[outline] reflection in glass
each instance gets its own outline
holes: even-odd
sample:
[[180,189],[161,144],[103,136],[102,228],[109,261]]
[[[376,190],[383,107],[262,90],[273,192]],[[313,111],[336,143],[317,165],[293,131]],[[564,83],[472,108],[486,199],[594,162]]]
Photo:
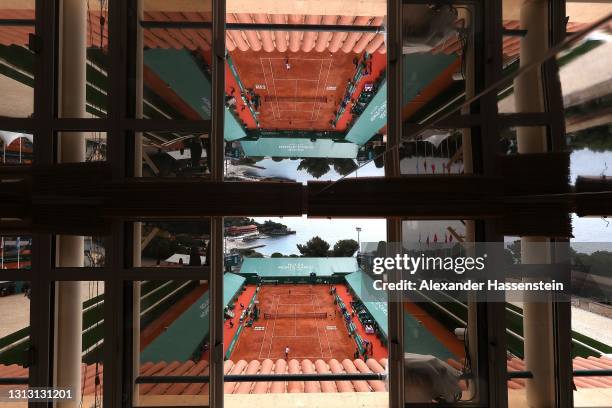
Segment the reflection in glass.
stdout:
[[[573,254],[572,278],[576,280],[576,294],[573,298],[571,308],[572,350],[573,366],[574,370],[600,370],[612,368],[612,336],[608,328],[612,322],[612,287],[604,282],[610,281],[612,270],[612,233],[602,218],[590,223],[588,219],[580,218],[573,214],[573,223],[579,231],[576,237],[570,240]],[[612,376],[574,377],[575,391],[574,389],[574,407],[604,407],[610,402],[606,395],[612,395]]]
[[[7,2],[0,3],[0,20],[4,20],[0,27],[0,96],[0,117],[19,117],[26,118],[32,116],[34,107],[34,70],[36,59],[35,53],[29,49],[30,36],[34,35],[34,23],[35,13],[33,0],[25,2]],[[9,21],[14,21],[14,24],[3,24]]]
[[[82,257],[78,259],[73,257],[72,259],[71,267],[85,267],[89,268],[98,267],[104,267],[106,258],[105,240],[104,237],[98,236],[84,236],[80,237],[73,237],[79,242],[75,245],[82,245]],[[58,256],[56,259],[56,267],[66,266],[68,265],[62,265],[60,259],[62,258]],[[63,236],[58,235],[56,238],[56,244],[61,245],[60,241]],[[73,263],[77,261],[78,264]]]
[[[62,143],[66,143],[70,145],[74,148],[80,145],[80,150],[84,153],[83,162],[95,162],[106,161],[107,157],[107,137],[106,132],[61,132],[56,135],[58,146]],[[66,162],[64,159],[62,162]]]
[[[140,296],[137,309],[140,313],[139,328],[135,339],[138,351],[134,362],[140,376],[208,376],[210,356],[209,335],[210,322],[208,281],[169,281],[143,281],[134,283]],[[172,405],[208,405],[209,383],[161,383],[138,385],[135,403],[143,406],[160,405],[171,400]]]
[[80,387],[84,406],[103,406],[102,400],[103,371],[102,367],[104,351],[104,281],[81,281],[81,293],[83,313],[82,328],[82,347],[83,353],[81,371],[83,380]]
[[210,238],[210,224],[206,221],[199,220],[190,222],[180,221],[148,221],[142,223],[141,258],[141,266],[145,267],[150,266],[179,267],[198,266],[209,265],[208,250]]
[[[225,102],[226,179],[232,181],[282,181],[335,180],[347,176],[384,176],[382,159],[355,171],[384,150],[386,129],[386,45],[382,27],[387,1],[369,0],[357,4],[346,1],[337,2],[332,5],[312,5],[304,9],[299,2],[287,1],[279,8],[264,10],[237,3],[228,2],[226,46],[227,58]],[[246,29],[249,24],[276,24],[277,29],[255,31]],[[326,32],[320,25],[336,26]],[[284,31],[282,26],[298,25]]]
[[209,177],[210,173],[209,165],[210,149],[210,141],[208,135],[189,132],[165,132],[147,132],[143,133],[142,143],[143,147],[142,170],[143,177]]
[[[109,20],[108,5],[110,0],[99,0],[90,2],[69,4],[69,3],[62,4],[63,19],[73,28],[70,32],[72,38],[62,37],[62,46],[65,51],[66,58],[70,58],[65,65],[59,64],[58,78],[67,82],[59,82],[62,90],[70,96],[70,103],[58,99],[59,105],[59,115],[63,117],[106,117],[108,109],[108,42]],[[79,22],[74,20],[85,18],[85,21]],[[84,83],[78,82],[84,79]]]
[[416,175],[422,175],[433,174],[437,175],[450,174],[463,174],[463,161],[462,134],[461,130],[447,129],[429,129],[419,133],[413,140],[403,142],[399,148],[400,156],[400,164],[401,174]]
[[4,236],[4,235],[0,237],[0,270],[7,269],[31,269],[32,247],[32,237],[16,236]]
[[[439,291],[438,295],[449,301],[433,301],[427,296],[416,290],[404,303],[405,396],[407,402],[456,402],[472,400],[475,383],[460,378],[464,375],[469,378],[473,373],[470,361],[477,361],[477,356],[472,354],[476,349],[468,347],[470,336],[467,323],[471,320],[470,311],[476,305],[455,299],[452,294]],[[402,226],[402,242],[404,248],[416,247],[425,252],[452,248],[464,241],[466,234],[466,228],[464,222],[449,220],[437,221],[403,221]],[[471,340],[476,345],[476,338]]]
[[143,87],[141,105],[143,117],[155,119],[211,119],[211,63],[212,25],[211,0],[195,2],[142,2],[143,13],[138,22],[142,45],[142,75]]
[[[0,378],[22,378],[26,380],[26,384],[20,385],[0,385],[0,393],[6,396],[9,389],[20,390],[27,389],[29,371],[26,359],[27,350],[30,345],[29,335],[30,331],[29,325],[30,317],[30,301],[31,293],[29,281],[0,281],[0,313],[2,320],[0,327]],[[20,407],[27,407],[27,403],[10,403],[11,406]]]
[[0,146],[1,148],[0,165],[19,165],[32,164],[33,160],[34,139],[32,134],[0,130]]

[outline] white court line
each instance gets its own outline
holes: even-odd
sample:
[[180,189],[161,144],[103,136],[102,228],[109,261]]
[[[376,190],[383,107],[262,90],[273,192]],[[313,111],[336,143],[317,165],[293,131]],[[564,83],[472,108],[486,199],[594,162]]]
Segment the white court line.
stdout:
[[331,344],[329,339],[329,335],[327,330],[324,331],[325,333],[328,346],[329,355],[330,359],[332,357]]
[[[295,82],[295,91],[294,96],[296,99],[297,101],[299,85],[299,80],[296,79]],[[294,102],[294,110],[297,111],[297,104],[298,103]]]
[[311,335],[309,336],[305,335],[303,336],[298,335],[294,336],[275,336],[275,338],[313,338],[317,336]]
[[[329,61],[328,70],[324,86],[325,88],[326,89],[327,89],[327,85],[329,78],[330,73],[332,64],[332,62],[331,60],[327,60]],[[322,102],[319,102],[317,114],[316,119],[318,120],[320,114]],[[318,89],[317,92],[318,94]]]
[[278,78],[274,80],[277,81],[300,81],[313,82],[317,82],[320,81],[316,79],[312,79],[294,78]]
[[[267,328],[268,322],[266,322],[266,329],[264,337],[264,341],[262,343],[259,356],[261,360],[263,358],[265,357],[262,357],[263,349],[267,335],[268,331]],[[272,340],[274,336],[274,325],[270,336],[270,346],[268,354],[268,359],[270,354],[272,345]],[[276,295],[273,295],[273,299],[272,304],[273,305],[275,300],[277,300],[277,299]]]
[[[263,62],[263,58],[260,58],[260,62],[262,69],[262,70],[264,77],[264,81],[266,84],[266,91],[268,95],[271,95],[270,90],[270,88],[267,77]],[[280,112],[277,118],[276,114],[274,110],[274,104],[272,104],[272,110],[273,118],[276,119],[280,119]],[[274,94],[275,98],[277,97]]]
[[[270,358],[271,352],[272,347],[273,343],[275,328],[276,319],[274,319],[274,323],[272,331],[272,333],[269,350],[268,354],[268,358]],[[278,303],[280,300],[280,295],[274,295],[276,296],[275,298],[277,301],[277,306],[275,312],[276,315],[278,312]]]
[[[293,60],[297,61],[331,61],[331,59],[319,58],[300,58],[296,59]],[[285,58],[283,57],[266,57],[266,59],[273,60],[285,60]]]
[[[323,358],[323,349],[321,340],[321,336],[319,330],[319,323],[315,321],[315,325],[317,329],[317,338],[319,343],[321,355],[321,358]],[[314,297],[313,295],[312,309],[314,313],[315,312]]]
[[[317,96],[318,98],[319,90],[320,86],[321,74],[323,71],[323,61],[321,61],[320,64],[320,69],[319,74],[317,78],[317,83],[315,88],[316,90],[315,101]],[[313,105],[313,109],[311,115],[311,120],[314,121],[315,109],[315,105]]]
[[278,120],[280,120],[281,119],[279,102],[278,102],[276,86],[274,77],[274,73],[270,58],[268,58],[268,60],[270,68],[270,73],[272,80],[272,82],[274,89],[275,100],[277,108],[277,112],[279,112]]
[[262,341],[260,349],[259,358],[262,359],[263,346],[264,346],[268,331],[267,328],[269,322],[266,320],[265,326],[264,337]]

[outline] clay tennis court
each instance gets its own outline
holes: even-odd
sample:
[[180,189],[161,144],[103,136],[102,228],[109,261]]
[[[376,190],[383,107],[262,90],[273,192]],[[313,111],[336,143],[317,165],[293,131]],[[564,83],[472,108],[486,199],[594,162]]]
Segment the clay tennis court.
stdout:
[[[245,327],[231,356],[232,360],[259,360],[285,358],[285,348],[289,347],[289,359],[352,359],[356,348],[354,340],[350,337],[345,325],[329,291],[329,285],[262,285],[257,297],[261,313],[260,319],[251,327]],[[271,318],[264,318],[264,314],[272,314]]]
[[[259,53],[251,51],[230,53],[245,88],[254,89],[261,97],[261,106],[258,118],[263,129],[307,129],[330,130],[330,120],[334,119],[336,111],[343,98],[348,81],[352,78],[355,68],[353,64],[354,54],[336,53],[332,58],[329,53],[309,52],[292,53],[289,57],[286,53],[274,52],[267,53],[263,56]],[[250,124],[248,111],[238,112],[241,118]]]

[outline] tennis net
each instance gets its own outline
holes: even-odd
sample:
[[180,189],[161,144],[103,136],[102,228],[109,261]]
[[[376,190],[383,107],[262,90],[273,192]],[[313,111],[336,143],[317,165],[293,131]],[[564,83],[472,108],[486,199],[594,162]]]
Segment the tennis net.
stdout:
[[306,318],[323,319],[327,319],[327,313],[323,312],[304,312],[300,313],[264,313],[264,319],[272,319],[293,318]]

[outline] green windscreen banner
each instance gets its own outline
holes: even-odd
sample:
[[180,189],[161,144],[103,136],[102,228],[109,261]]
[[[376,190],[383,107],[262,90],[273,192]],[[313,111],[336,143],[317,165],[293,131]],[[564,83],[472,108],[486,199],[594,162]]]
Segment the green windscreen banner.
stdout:
[[271,138],[260,138],[254,141],[250,140],[244,140],[240,142],[246,156],[249,157],[271,157],[294,158],[341,158],[356,159],[358,151],[358,145],[347,142],[338,142],[328,139],[315,139],[313,140],[304,138],[296,139],[292,138],[275,137]]
[[373,279],[363,271],[360,270],[345,277],[347,283],[364,305],[377,324],[385,338],[388,338],[388,303],[385,292],[379,291],[373,289]]
[[331,276],[337,274],[348,274],[359,270],[356,258],[350,257],[313,258],[309,257],[298,258],[288,257],[280,258],[245,258],[240,271],[241,274],[253,274],[262,277],[308,277],[312,272],[318,276]]
[[239,290],[244,284],[246,280],[244,277],[237,275],[233,273],[225,273],[223,281],[224,286],[223,289],[223,296],[224,306],[226,306],[232,301]]
[[357,144],[362,145],[369,141],[380,129],[386,125],[387,117],[387,84],[385,79],[380,85],[376,94],[369,103],[364,111],[358,118],[347,134],[346,140]]

